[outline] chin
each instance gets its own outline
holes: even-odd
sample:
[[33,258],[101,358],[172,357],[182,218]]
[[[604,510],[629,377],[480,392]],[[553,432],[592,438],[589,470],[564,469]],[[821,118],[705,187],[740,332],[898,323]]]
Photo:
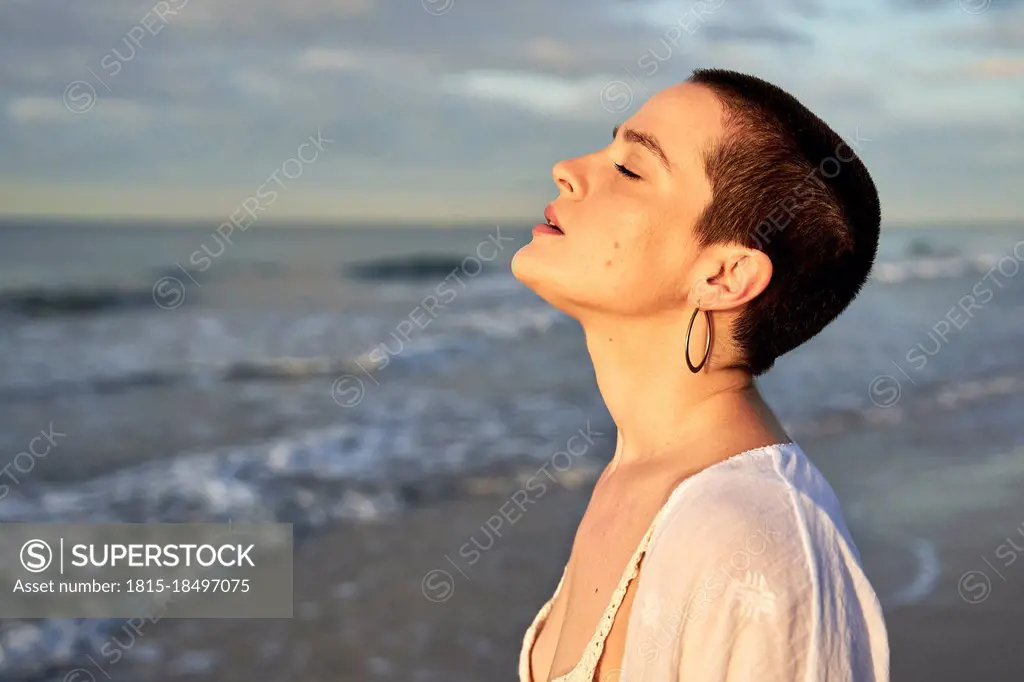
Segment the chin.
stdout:
[[[538,293],[555,279],[558,275],[558,269],[551,254],[544,253],[544,244],[538,244],[536,239],[523,246],[516,252],[511,261],[511,270],[514,277],[521,282]],[[564,261],[562,269],[564,271]]]
[[580,306],[576,301],[579,293],[572,290],[572,279],[565,262],[558,263],[542,254],[534,242],[521,248],[512,259],[511,268],[514,277],[555,308],[575,318]]

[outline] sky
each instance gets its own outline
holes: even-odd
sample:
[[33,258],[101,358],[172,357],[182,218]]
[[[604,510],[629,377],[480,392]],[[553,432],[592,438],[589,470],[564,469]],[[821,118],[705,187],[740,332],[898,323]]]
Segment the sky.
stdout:
[[758,75],[793,93],[857,148],[879,187],[886,222],[1014,220],[1024,214],[1024,0],[700,0],[288,0],[0,0],[0,214],[85,217],[126,216],[220,220],[258,202],[260,220],[484,220],[499,217],[537,217],[556,192],[549,170],[556,161],[606,146],[613,126],[630,117],[653,92],[683,80],[697,67],[724,67]]

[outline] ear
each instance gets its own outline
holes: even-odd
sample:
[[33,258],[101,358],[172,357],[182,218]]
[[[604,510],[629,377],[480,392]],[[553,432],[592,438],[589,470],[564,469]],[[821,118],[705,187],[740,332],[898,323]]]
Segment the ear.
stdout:
[[701,258],[695,269],[699,274],[690,291],[690,304],[705,310],[727,310],[740,307],[758,296],[769,284],[773,271],[771,260],[761,251],[737,245],[724,245],[708,250]]

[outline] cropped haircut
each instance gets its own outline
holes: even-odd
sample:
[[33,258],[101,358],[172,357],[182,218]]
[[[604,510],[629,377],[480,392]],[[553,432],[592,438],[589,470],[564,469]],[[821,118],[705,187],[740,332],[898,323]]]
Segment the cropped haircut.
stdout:
[[765,290],[749,302],[730,331],[741,355],[740,365],[756,376],[770,369],[777,358],[814,337],[850,304],[867,281],[876,255],[880,230],[880,206],[876,188],[864,164],[839,135],[789,93],[759,78],[721,69],[697,69],[687,81],[710,89],[722,104],[725,113],[723,138],[704,153],[704,167],[712,189],[712,199],[696,222],[695,231],[700,247],[732,242],[764,252],[772,262],[774,272]]

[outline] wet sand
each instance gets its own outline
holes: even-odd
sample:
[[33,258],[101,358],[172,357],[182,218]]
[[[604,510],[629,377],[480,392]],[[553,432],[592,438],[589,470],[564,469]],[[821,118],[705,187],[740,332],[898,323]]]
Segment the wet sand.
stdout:
[[472,563],[458,551],[474,535],[483,547],[488,544],[482,527],[509,500],[507,495],[485,496],[413,511],[402,519],[374,524],[351,524],[311,540],[296,553],[294,620],[165,620],[149,625],[135,646],[145,651],[146,662],[133,661],[132,650],[119,664],[104,667],[112,679],[243,681],[261,680],[339,682],[385,679],[414,681],[515,680],[519,645],[526,627],[557,582],[577,524],[584,511],[590,491],[554,489],[506,528],[498,528],[493,545]]
[[[296,555],[295,618],[290,621],[160,621],[137,641],[141,649],[149,641],[159,645],[146,662],[124,662],[106,668],[112,679],[163,680],[346,682],[360,680],[515,680],[518,652],[524,630],[556,584],[589,494],[588,490],[554,490],[507,529],[471,566],[458,550],[473,535],[485,545],[481,528],[509,498],[498,494],[415,511],[402,520],[341,528],[308,543]],[[893,681],[1024,680],[1024,648],[1018,644],[1024,631],[1024,565],[1017,572],[1003,571],[1005,582],[992,574],[991,590],[984,599],[977,582],[964,584],[967,601],[958,593],[958,581],[991,548],[963,536],[939,550],[944,573],[925,604],[887,610]],[[861,548],[867,564],[881,565],[866,546]]]
[[[557,583],[588,500],[596,469],[581,465],[568,470],[560,485],[549,485],[522,514],[514,513],[517,484],[493,480],[465,486],[469,496],[431,502],[391,520],[343,524],[298,545],[295,560],[293,620],[165,620],[145,625],[140,637],[120,638],[126,655],[116,663],[101,659],[76,677],[55,676],[64,682],[96,682],[101,680],[244,682],[350,682],[371,680],[426,681],[514,681],[524,631]],[[867,572],[885,607],[894,682],[1024,681],[1024,556],[1024,520],[1024,451],[1006,410],[1020,414],[1024,396],[994,398],[934,412],[926,421],[913,417],[835,435],[796,439],[837,490]],[[470,538],[487,550],[476,552]]]

